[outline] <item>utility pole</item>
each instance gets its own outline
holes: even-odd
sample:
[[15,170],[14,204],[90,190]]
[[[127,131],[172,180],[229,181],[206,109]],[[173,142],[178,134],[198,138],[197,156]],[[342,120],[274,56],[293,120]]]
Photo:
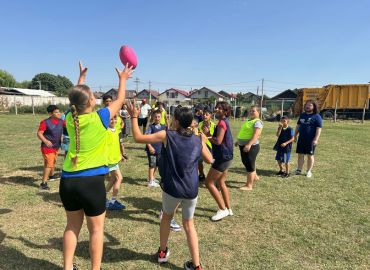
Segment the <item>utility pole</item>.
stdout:
[[262,79],[262,83],[261,94],[261,119],[262,117],[262,109],[263,105],[264,91],[264,79]]
[[136,82],[136,95],[138,92],[139,86],[138,86],[140,82],[139,78],[137,76],[134,81],[135,84]]
[[149,104],[151,107],[151,100],[152,102],[151,97],[152,99],[151,90],[151,81],[149,81]]

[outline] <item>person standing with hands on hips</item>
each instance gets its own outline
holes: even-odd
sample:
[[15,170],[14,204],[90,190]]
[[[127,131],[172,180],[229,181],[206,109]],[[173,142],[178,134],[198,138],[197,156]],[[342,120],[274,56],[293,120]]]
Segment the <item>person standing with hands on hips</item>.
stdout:
[[317,104],[312,100],[307,100],[304,106],[304,112],[300,116],[298,120],[296,128],[294,137],[297,142],[297,146],[296,151],[298,154],[298,167],[296,170],[296,175],[301,175],[304,162],[304,158],[307,154],[307,177],[312,177],[312,170],[314,163],[314,157],[315,149],[318,143],[321,134],[322,124],[322,119],[318,112]]

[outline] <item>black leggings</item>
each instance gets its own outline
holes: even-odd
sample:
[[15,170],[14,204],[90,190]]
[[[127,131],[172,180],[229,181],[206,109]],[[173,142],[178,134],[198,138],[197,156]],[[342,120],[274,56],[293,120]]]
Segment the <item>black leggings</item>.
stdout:
[[62,178],[60,182],[59,193],[65,210],[70,211],[75,211],[83,209],[87,217],[88,216],[96,216],[100,215],[105,212],[106,192],[104,182],[104,175],[100,175],[96,176],[92,176],[69,178]]
[[256,166],[255,164],[256,158],[260,150],[260,145],[258,144],[256,145],[252,145],[249,151],[247,152],[243,152],[244,146],[240,146],[239,145],[242,162],[243,163],[245,167],[247,172],[253,172],[256,170]]

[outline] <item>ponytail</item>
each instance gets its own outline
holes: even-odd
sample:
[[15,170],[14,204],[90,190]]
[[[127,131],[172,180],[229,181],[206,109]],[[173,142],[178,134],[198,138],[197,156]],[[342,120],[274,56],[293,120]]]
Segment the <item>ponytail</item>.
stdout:
[[80,133],[79,124],[78,113],[75,105],[71,105],[70,107],[74,123],[76,144],[76,153],[74,157],[72,159],[73,166],[76,167],[77,165],[78,154],[80,150]]

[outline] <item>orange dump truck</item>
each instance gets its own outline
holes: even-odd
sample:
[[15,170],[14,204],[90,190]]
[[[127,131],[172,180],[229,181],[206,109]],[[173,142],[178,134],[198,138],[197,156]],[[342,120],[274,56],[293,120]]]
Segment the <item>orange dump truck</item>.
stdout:
[[349,84],[347,85],[328,85],[321,88],[304,88],[299,91],[294,107],[295,114],[298,114],[303,111],[303,106],[307,100],[314,100],[317,102],[319,111],[323,118],[330,119],[334,118],[335,109],[337,113],[337,117],[342,118],[362,118],[365,112],[365,119],[370,119],[370,110],[369,106],[370,100],[370,84]]

